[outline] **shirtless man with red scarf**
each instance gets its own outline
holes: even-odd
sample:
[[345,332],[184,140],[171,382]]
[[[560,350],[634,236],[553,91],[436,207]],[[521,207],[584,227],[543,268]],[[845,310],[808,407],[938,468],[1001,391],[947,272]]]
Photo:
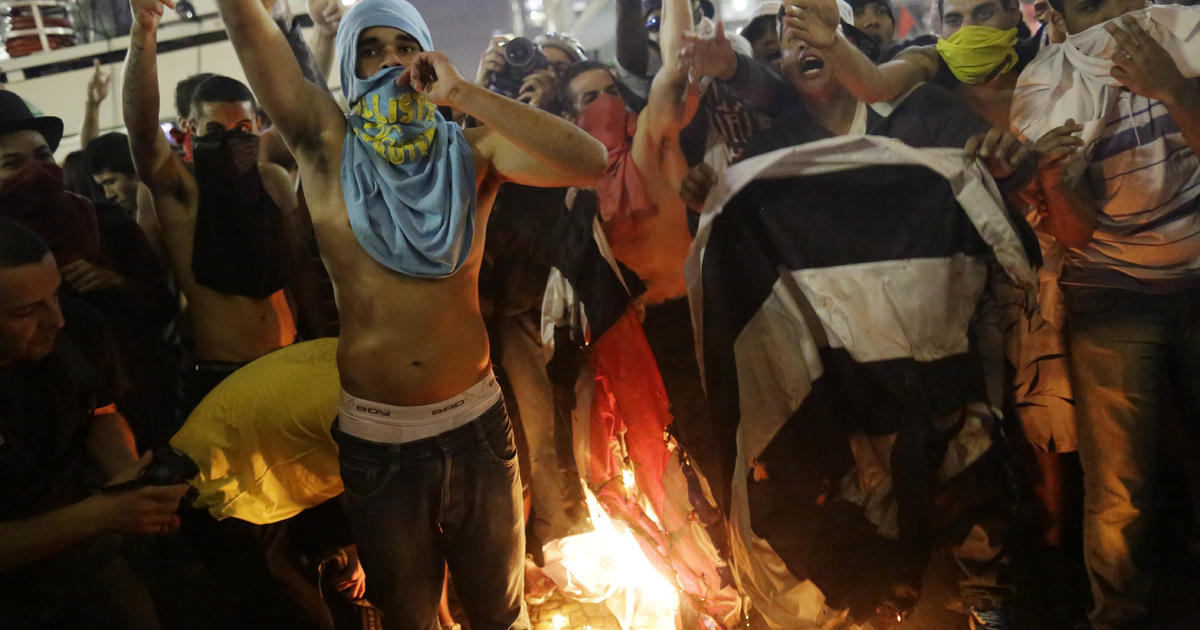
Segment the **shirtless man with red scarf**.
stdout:
[[[628,111],[613,73],[603,65],[585,61],[569,68],[562,81],[568,118],[605,144],[609,151],[609,166],[605,176],[595,185],[600,201],[600,220],[615,258],[632,270],[647,287],[640,299],[646,307],[642,327],[653,353],[668,396],[673,421],[671,431],[703,474],[714,482],[712,486],[717,503],[724,505],[728,458],[710,412],[697,363],[684,268],[692,239],[681,189],[688,167],[679,140],[681,130],[690,122],[700,105],[700,96],[678,64],[685,32],[693,22],[688,0],[667,0],[663,5],[660,41],[664,62],[651,86],[648,104],[638,116]],[[718,26],[718,36],[723,36],[723,26]]]
[[584,61],[569,68],[562,81],[566,93],[563,99],[568,118],[605,144],[609,151],[609,169],[595,187],[599,195],[601,219],[615,258],[632,269],[647,286],[643,300],[648,307],[685,297],[684,264],[691,241],[686,218],[686,206],[679,193],[688,166],[679,142],[679,133],[694,116],[699,105],[699,94],[688,86],[688,77],[678,69],[678,54],[683,33],[692,22],[688,2],[668,0],[664,4],[660,40],[663,44],[663,67],[652,82],[648,104],[638,116],[628,111],[612,71],[601,63]]

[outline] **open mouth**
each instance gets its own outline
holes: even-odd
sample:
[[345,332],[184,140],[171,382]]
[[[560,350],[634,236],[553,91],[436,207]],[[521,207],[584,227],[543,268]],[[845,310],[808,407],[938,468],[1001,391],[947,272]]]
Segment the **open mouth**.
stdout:
[[813,57],[809,56],[802,60],[800,66],[802,76],[806,77],[810,77],[818,75],[825,65],[825,61],[817,57]]

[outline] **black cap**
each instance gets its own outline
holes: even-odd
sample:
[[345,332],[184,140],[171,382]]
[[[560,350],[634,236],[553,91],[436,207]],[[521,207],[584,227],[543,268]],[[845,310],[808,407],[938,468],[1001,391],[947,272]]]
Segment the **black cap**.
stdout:
[[63,122],[60,118],[48,116],[35,116],[23,99],[13,92],[6,90],[0,90],[0,135],[22,130],[33,130],[39,132],[44,138],[52,151],[57,149],[62,138],[64,127]]

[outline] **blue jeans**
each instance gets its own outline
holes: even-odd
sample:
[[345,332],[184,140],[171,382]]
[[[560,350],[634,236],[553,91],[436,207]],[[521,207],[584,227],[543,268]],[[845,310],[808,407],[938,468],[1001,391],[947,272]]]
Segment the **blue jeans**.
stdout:
[[383,626],[389,630],[438,630],[437,610],[447,564],[471,626],[475,630],[525,630],[530,626],[522,597],[525,546],[522,494],[513,432],[502,401],[498,403],[471,423],[430,438],[403,444],[374,443],[342,433],[335,422],[332,434],[340,449],[340,469],[345,488],[344,506],[367,578],[367,598],[383,612]]
[[1151,587],[1152,567],[1149,514],[1154,505],[1159,431],[1165,414],[1178,412],[1185,424],[1195,428],[1200,410],[1200,291],[1163,295],[1143,294],[1120,290],[1067,287],[1070,370],[1076,401],[1080,457],[1084,473],[1084,553],[1095,604],[1089,616],[1094,630],[1125,630],[1148,628],[1148,599]]

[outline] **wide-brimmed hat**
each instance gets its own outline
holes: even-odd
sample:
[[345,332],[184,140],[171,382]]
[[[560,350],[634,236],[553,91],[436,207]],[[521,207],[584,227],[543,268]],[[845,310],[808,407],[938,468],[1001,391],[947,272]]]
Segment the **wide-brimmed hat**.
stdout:
[[16,94],[7,90],[0,90],[0,134],[6,134],[14,131],[27,130],[33,130],[39,132],[45,139],[51,150],[57,150],[63,135],[64,127],[63,121],[59,118],[50,116],[35,116],[27,104]]

